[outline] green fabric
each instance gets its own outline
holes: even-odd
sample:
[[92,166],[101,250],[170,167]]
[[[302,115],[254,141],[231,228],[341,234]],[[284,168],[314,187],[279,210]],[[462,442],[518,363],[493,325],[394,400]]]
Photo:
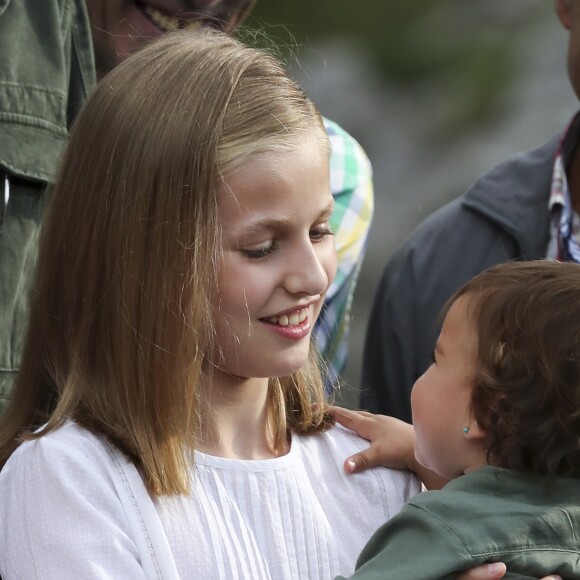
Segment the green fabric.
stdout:
[[96,81],[89,24],[84,0],[0,0],[0,195],[4,195],[4,173],[11,179],[8,203],[0,234],[0,414],[5,407],[20,360],[20,353],[27,317],[27,302],[35,260],[39,225],[45,185],[54,179],[59,157],[68,137],[69,127]]
[[485,467],[451,482],[442,491],[426,492],[414,497],[401,512],[378,530],[365,547],[359,558],[353,580],[385,580],[398,578],[431,579],[454,579],[457,572],[487,562],[505,562],[511,577],[537,579],[552,573],[559,574],[568,580],[580,578],[580,482],[576,479],[560,479],[547,496],[545,484],[510,470]]
[[373,213],[374,200],[371,164],[365,152],[355,139],[334,122],[324,118],[324,124],[327,131],[331,147],[330,168],[330,185],[335,204],[330,223],[334,236],[338,260],[336,276],[326,295],[324,305],[316,324],[314,332],[317,347],[327,365],[326,380],[327,392],[331,393],[339,384],[339,378],[345,368],[348,349],[348,333],[351,304],[359,270],[364,256]]
[[61,151],[67,139],[70,121],[74,119],[96,79],[89,24],[84,0],[5,0],[0,12],[0,150],[0,165],[13,174],[46,182],[52,181]]
[[[0,236],[0,410],[0,414],[6,406],[15,376],[15,372],[19,366],[20,354],[27,316],[28,302],[28,290],[34,269],[40,217],[43,198],[40,185],[27,187],[12,184],[10,188],[11,197]],[[4,188],[0,184],[0,193]]]

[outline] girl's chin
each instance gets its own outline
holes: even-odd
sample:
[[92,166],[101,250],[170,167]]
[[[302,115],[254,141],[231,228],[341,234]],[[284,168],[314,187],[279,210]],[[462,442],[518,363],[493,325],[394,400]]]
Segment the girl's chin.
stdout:
[[294,374],[299,371],[305,366],[307,359],[299,363],[279,365],[273,365],[268,367],[262,366],[259,368],[252,369],[248,368],[244,369],[234,369],[228,370],[224,368],[220,369],[223,373],[240,382],[253,379],[283,378]]
[[236,351],[232,350],[221,353],[220,360],[214,367],[214,375],[216,370],[239,381],[250,379],[261,379],[290,376],[304,368],[309,359],[310,345],[309,341],[305,341],[301,344],[296,343],[290,348],[280,348],[280,344],[270,342],[262,343],[254,348],[243,348]]

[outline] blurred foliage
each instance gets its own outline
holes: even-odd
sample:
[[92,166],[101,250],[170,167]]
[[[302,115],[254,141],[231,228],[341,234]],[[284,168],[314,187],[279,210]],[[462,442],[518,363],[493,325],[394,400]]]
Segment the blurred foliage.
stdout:
[[[301,46],[314,44],[317,40],[338,37],[353,40],[367,49],[369,57],[386,82],[431,91],[441,85],[454,103],[454,120],[448,119],[453,125],[485,118],[495,110],[504,88],[508,85],[517,66],[517,57],[513,39],[519,27],[525,25],[520,15],[498,19],[497,13],[505,14],[505,0],[359,0],[355,1],[317,0],[259,0],[248,24],[252,28],[263,30],[284,49],[299,53]],[[537,11],[519,11],[527,18],[538,16]],[[495,6],[495,13],[490,13],[490,5]]]

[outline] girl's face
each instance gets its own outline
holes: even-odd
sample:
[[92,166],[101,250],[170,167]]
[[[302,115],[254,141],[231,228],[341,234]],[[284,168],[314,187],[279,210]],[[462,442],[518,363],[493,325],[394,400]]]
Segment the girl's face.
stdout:
[[301,368],[307,359],[311,332],[322,305],[324,297],[336,274],[336,252],[328,221],[333,209],[333,199],[330,192],[328,154],[321,145],[320,137],[313,131],[298,140],[296,149],[282,152],[269,152],[255,155],[228,176],[218,190],[218,207],[222,230],[222,255],[219,267],[215,322],[221,354],[215,363],[227,374],[242,378],[255,377],[287,376]]
[[[446,316],[434,352],[434,361],[424,374],[416,381],[411,394],[412,415],[416,434],[416,442],[415,453],[417,461],[424,466],[449,479],[457,477],[473,466],[475,454],[480,459],[479,449],[480,441],[472,438],[476,434],[477,427],[471,417],[469,408],[471,395],[476,373],[478,341],[475,328],[468,310],[469,298],[463,295],[453,303]],[[464,433],[464,426],[469,426],[470,432]]]

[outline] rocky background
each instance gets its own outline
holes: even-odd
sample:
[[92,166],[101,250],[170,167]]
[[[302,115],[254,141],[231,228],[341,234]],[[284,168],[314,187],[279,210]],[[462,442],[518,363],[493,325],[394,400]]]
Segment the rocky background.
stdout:
[[578,104],[568,82],[566,71],[567,32],[560,26],[550,0],[364,0],[338,2],[329,0],[261,0],[249,25],[275,39],[295,76],[316,101],[324,115],[338,122],[360,141],[373,163],[375,182],[375,215],[365,262],[362,269],[353,304],[349,361],[339,399],[346,406],[357,406],[365,328],[377,283],[386,260],[417,224],[432,211],[463,192],[477,176],[510,155],[541,144],[566,126]]

